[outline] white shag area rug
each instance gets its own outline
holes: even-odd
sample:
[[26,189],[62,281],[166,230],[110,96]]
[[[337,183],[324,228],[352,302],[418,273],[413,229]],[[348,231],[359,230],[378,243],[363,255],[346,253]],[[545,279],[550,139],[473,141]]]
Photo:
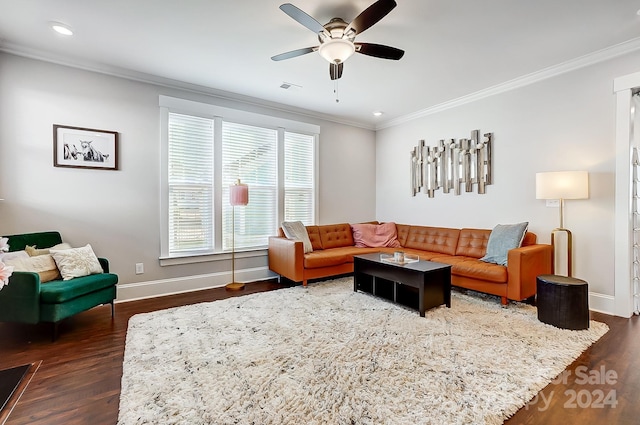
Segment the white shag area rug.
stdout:
[[294,287],[132,316],[126,340],[118,424],[253,424],[257,425],[304,424],[500,424],[522,407],[609,328],[604,324],[592,321],[588,331],[561,330],[538,321],[535,307],[513,302],[507,308],[501,307],[498,298],[452,293],[452,308],[440,307],[428,311],[423,319],[417,312],[353,290],[352,277],[311,284],[308,288]]

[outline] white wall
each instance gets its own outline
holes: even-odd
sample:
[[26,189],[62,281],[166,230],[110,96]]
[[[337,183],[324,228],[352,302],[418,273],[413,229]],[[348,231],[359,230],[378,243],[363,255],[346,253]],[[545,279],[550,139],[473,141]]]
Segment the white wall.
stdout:
[[[538,234],[539,242],[550,243],[550,230],[559,225],[558,209],[545,207],[545,201],[535,199],[535,173],[543,171],[588,170],[590,179],[590,200],[565,201],[565,226],[574,232],[574,276],[589,281],[592,308],[611,311],[614,283],[615,97],[613,91],[613,79],[640,70],[640,53],[633,53],[551,78],[546,80],[382,130],[377,131],[376,202],[376,219],[437,226],[490,228],[500,223],[530,222],[530,230]],[[494,133],[493,184],[487,187],[487,194],[463,193],[458,196],[437,191],[433,199],[422,193],[412,198],[409,188],[409,151],[423,138],[430,147],[440,139],[469,137],[470,130]]]
[[[159,240],[160,118],[157,96],[161,94],[312,123],[321,126],[319,153],[319,223],[367,221],[375,218],[375,135],[372,131],[230,100],[138,82],[11,55],[0,52],[0,199],[0,235],[51,230],[59,230],[64,239],[76,247],[90,242],[97,254],[110,260],[112,269],[120,278],[119,298],[137,297],[164,291],[169,292],[227,283],[230,279],[230,260],[185,265],[159,267],[160,244]],[[118,171],[89,170],[53,167],[53,124],[117,131],[120,137]],[[235,263],[237,268],[250,270],[249,279],[268,275],[266,255],[241,259]],[[145,274],[135,275],[134,264],[144,262]]]
[[[549,231],[558,225],[558,209],[546,208],[544,201],[535,199],[535,172],[584,169],[590,172],[590,200],[566,202],[566,226],[574,232],[576,276],[589,280],[590,290],[604,301],[614,296],[614,253],[615,99],[612,88],[613,78],[639,71],[640,53],[631,54],[377,132],[215,97],[133,81],[0,53],[0,199],[0,235],[56,229],[73,245],[91,243],[99,255],[108,257],[124,288],[130,286],[132,294],[143,294],[147,285],[172,291],[227,282],[230,266],[228,261],[160,267],[158,263],[159,247],[159,127],[158,95],[162,94],[293,119],[320,125],[320,192],[319,223],[352,222],[375,219],[438,226],[491,228],[496,224],[527,220],[541,242],[549,242]],[[409,191],[409,151],[422,138],[431,146],[442,138],[466,138],[473,129],[494,133],[494,184],[487,187],[487,194],[464,193],[460,196],[438,192],[432,200],[423,194],[411,198]],[[120,171],[109,171],[56,168],[52,165],[52,124],[60,124],[109,130],[120,132]],[[236,266],[261,276],[266,270],[266,257],[240,259]],[[145,263],[145,275],[134,275],[134,263]]]

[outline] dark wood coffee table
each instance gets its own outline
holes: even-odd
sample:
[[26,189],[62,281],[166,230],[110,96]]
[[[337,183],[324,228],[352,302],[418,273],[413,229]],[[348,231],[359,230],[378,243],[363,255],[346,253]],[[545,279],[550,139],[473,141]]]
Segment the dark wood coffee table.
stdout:
[[380,253],[374,253],[354,256],[354,291],[362,291],[418,310],[422,318],[426,310],[444,304],[451,308],[451,265],[421,260],[417,262],[400,265],[381,260]]

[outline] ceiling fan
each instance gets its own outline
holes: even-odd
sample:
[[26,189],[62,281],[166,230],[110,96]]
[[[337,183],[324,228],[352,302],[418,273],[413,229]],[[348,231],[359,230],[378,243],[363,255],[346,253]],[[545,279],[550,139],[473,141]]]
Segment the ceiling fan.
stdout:
[[388,14],[398,4],[393,0],[378,0],[362,12],[350,24],[339,18],[334,18],[324,25],[297,7],[289,3],[281,4],[280,9],[295,20],[318,35],[319,46],[309,47],[295,50],[272,56],[272,60],[279,61],[318,51],[320,55],[330,63],[329,73],[332,80],[338,80],[342,75],[345,61],[354,53],[358,53],[383,59],[398,60],[403,57],[404,51],[396,48],[384,45],[369,43],[353,42],[357,36],[375,24]]

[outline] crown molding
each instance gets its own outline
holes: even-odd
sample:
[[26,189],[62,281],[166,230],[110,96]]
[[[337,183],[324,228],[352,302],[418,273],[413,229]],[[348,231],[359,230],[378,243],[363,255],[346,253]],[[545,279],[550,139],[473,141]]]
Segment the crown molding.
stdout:
[[0,51],[15,55],[125,79],[209,96],[224,100],[239,102],[248,105],[267,108],[275,111],[303,116],[375,131],[395,126],[437,113],[532,84],[582,68],[612,59],[636,51],[640,49],[640,36],[616,45],[519,77],[458,98],[454,99],[393,119],[375,124],[344,119],[334,115],[324,114],[248,96],[144,73],[133,71],[96,62],[69,58],[43,51],[5,42],[0,43]]
[[489,97],[536,83],[551,78],[576,70],[615,58],[636,51],[640,49],[640,37],[638,37],[616,45],[543,69],[470,94],[437,105],[378,124],[374,130],[378,130],[395,126],[423,117],[467,104]]
[[181,90],[197,94],[205,95],[224,100],[239,102],[246,105],[262,107],[275,111],[307,117],[370,130],[375,130],[373,123],[349,120],[333,115],[325,114],[244,95],[172,79],[112,66],[102,63],[52,54],[52,53],[36,49],[29,48],[0,40],[0,51],[18,56],[87,71],[168,88]]

